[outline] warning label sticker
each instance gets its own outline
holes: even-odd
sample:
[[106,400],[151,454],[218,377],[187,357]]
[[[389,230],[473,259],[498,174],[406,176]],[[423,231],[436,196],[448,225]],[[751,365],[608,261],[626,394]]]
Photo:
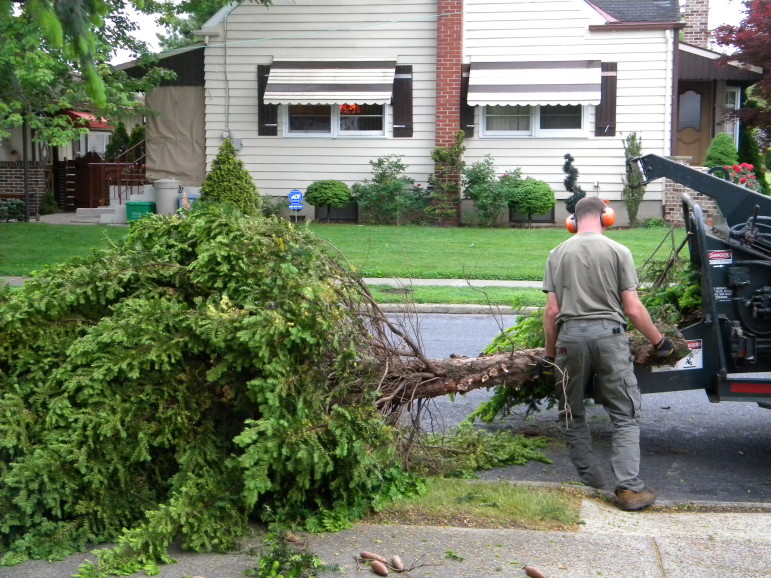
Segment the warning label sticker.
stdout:
[[652,372],[657,372],[674,371],[696,369],[703,369],[702,340],[688,340],[687,343],[691,354],[680,360],[674,366],[664,366],[652,367]]
[[732,250],[713,250],[707,252],[708,260],[710,265],[719,265],[728,264],[732,263]]
[[733,294],[733,289],[726,287],[718,287],[714,287],[714,292],[715,300],[719,302],[724,302],[731,301]]

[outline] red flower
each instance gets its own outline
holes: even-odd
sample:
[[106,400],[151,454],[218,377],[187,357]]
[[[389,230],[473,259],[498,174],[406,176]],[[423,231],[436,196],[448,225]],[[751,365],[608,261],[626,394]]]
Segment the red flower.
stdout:
[[741,169],[738,164],[737,166],[736,164],[732,167],[734,171],[739,172],[740,172]]
[[740,183],[744,184],[745,183],[747,182],[747,178],[746,177],[742,177],[741,179],[740,177]]

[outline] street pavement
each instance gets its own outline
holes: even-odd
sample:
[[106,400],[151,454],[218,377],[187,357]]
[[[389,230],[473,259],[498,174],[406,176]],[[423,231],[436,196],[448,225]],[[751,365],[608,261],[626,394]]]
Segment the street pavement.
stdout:
[[[547,532],[526,530],[357,524],[352,529],[334,533],[301,534],[308,547],[327,563],[341,566],[340,576],[375,575],[356,559],[361,551],[375,552],[387,557],[396,554],[402,558],[412,578],[428,577],[483,578],[498,576],[526,576],[524,566],[536,567],[547,578],[613,577],[618,578],[771,578],[771,503],[667,502],[639,512],[623,512],[614,507],[611,493],[576,487],[574,479],[566,479],[562,483],[521,481],[516,484],[559,488],[565,486],[583,493],[579,527],[574,531]],[[160,578],[234,578],[255,567],[258,561],[249,551],[260,546],[260,533],[257,529],[254,536],[244,539],[241,551],[222,555],[173,552],[178,563],[161,568]],[[0,578],[60,578],[71,575],[90,554],[76,554],[62,562],[31,561],[14,567],[0,568]],[[367,279],[369,284],[468,284],[466,280],[399,280]],[[509,286],[506,282],[487,282],[488,285]],[[452,312],[476,312],[461,307]]]

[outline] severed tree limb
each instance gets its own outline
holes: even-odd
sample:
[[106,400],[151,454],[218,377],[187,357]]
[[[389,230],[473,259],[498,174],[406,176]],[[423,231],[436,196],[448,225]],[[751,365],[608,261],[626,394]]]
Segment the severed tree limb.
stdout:
[[[428,370],[420,358],[406,361],[398,373],[389,374],[379,388],[380,397],[375,404],[381,410],[391,411],[411,401],[453,394],[464,394],[472,390],[507,385],[517,389],[535,385],[538,381],[537,372],[534,371],[537,361],[543,357],[543,348],[537,348],[496,354],[473,358],[469,357],[455,357],[431,360],[431,367],[438,369],[438,373]],[[656,365],[651,344],[632,341],[632,351],[637,365]],[[665,362],[669,364],[687,355],[688,347],[682,336],[672,338],[677,354]]]

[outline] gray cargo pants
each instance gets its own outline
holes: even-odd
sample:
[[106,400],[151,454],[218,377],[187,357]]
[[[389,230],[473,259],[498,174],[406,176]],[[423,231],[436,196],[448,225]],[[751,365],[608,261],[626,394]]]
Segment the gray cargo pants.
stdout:
[[616,483],[616,489],[643,490],[644,482],[638,478],[640,465],[639,426],[637,420],[641,412],[641,395],[633,369],[632,358],[624,326],[611,320],[596,319],[592,320],[567,320],[560,323],[557,341],[556,365],[564,372],[565,379],[556,371],[556,391],[559,402],[560,420],[570,459],[580,473],[595,465],[590,432],[585,418],[584,389],[593,373],[595,377],[595,396],[607,412],[613,427],[611,464]]

